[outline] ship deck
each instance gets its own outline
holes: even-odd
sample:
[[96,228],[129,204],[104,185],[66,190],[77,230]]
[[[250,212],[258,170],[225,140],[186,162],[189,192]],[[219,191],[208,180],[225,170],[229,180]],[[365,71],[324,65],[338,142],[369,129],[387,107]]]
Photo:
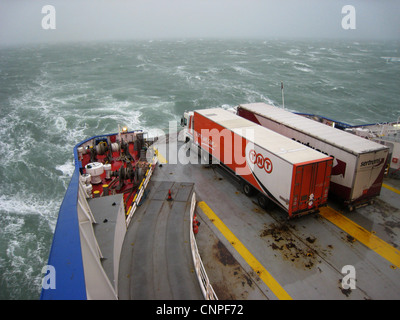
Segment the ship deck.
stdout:
[[[194,267],[190,243],[190,206],[194,185],[190,183],[167,181],[151,181],[147,187],[148,193],[142,205],[138,208],[133,217],[124,240],[120,262],[119,279],[119,299],[126,300],[168,300],[172,299],[179,300],[200,300],[204,298],[196,275],[193,271]],[[167,200],[169,192],[171,190],[171,200]]]
[[[400,253],[398,249],[400,244],[400,207],[397,182],[388,187],[394,181],[386,181],[380,196],[373,204],[350,213],[342,210],[338,204],[332,203],[318,213],[291,220],[287,220],[287,214],[277,207],[272,206],[266,210],[261,209],[254,198],[247,197],[242,193],[240,185],[236,179],[218,166],[167,164],[157,167],[151,181],[194,182],[194,190],[198,199],[197,214],[201,222],[197,239],[197,245],[211,283],[219,299],[353,299],[357,300],[370,299],[400,299]],[[346,288],[350,276],[355,276],[355,287]],[[198,154],[193,153],[190,156],[194,163]]]
[[[176,164],[168,163],[170,148],[159,148],[158,156],[159,164],[143,162],[149,167],[141,184],[138,200],[130,200],[135,183],[125,184],[118,193],[86,200],[82,184],[79,180],[80,168],[76,168],[61,209],[49,260],[49,264],[57,268],[57,290],[42,290],[42,299],[74,298],[79,299],[202,299],[210,293],[220,299],[254,299],[258,300],[293,299],[319,300],[324,299],[400,299],[400,180],[386,179],[375,203],[351,212],[344,211],[339,204],[332,202],[317,213],[289,220],[286,212],[272,205],[265,210],[259,207],[255,198],[244,196],[238,178],[217,165],[205,166],[199,163],[199,156],[171,134],[164,139],[159,137],[156,147],[176,143],[177,150],[171,149],[171,161],[177,160],[176,153],[186,155],[186,165],[180,161]],[[213,289],[203,293],[195,276],[198,271],[198,259],[194,269],[191,247],[194,236],[191,229],[193,208],[201,222],[196,238],[197,246],[208,277],[202,278],[210,281]],[[189,198],[194,191],[198,206],[192,207],[188,217]],[[166,201],[168,190],[172,191],[173,201]],[[111,154],[121,169],[123,163],[118,164],[117,154]],[[90,147],[93,140],[89,139],[83,144]],[[133,139],[136,133],[127,133]],[[74,151],[76,162],[79,155]],[[86,157],[83,164],[90,160]]]

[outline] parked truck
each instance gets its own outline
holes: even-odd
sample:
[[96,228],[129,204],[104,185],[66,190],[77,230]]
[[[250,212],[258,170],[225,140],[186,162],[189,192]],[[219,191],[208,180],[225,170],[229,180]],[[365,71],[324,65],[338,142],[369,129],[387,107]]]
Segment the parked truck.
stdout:
[[327,201],[332,163],[332,157],[311,149],[299,143],[241,117],[232,112],[219,108],[198,110],[192,112],[185,112],[181,122],[185,129],[186,143],[199,149],[209,157],[207,161],[216,161],[226,168],[240,180],[245,194],[249,196],[256,194],[260,206],[265,208],[271,200],[287,212],[289,218],[317,211],[319,207],[326,205]]
[[237,115],[303,144],[310,148],[317,150],[334,158],[330,187],[330,197],[338,199],[347,206],[350,211],[358,206],[370,204],[380,193],[389,149],[385,146],[377,143],[307,118],[284,109],[263,103],[241,104],[236,109]]

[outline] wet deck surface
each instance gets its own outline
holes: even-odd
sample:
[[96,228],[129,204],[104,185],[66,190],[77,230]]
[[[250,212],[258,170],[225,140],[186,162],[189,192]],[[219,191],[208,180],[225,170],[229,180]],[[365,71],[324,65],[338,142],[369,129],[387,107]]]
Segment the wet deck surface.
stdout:
[[[190,202],[194,184],[189,182],[159,181],[151,180],[147,188],[148,192],[142,204],[135,213],[128,229],[123,245],[120,263],[119,284],[119,299],[145,300],[170,299],[183,300],[204,299],[194,269],[190,245],[190,228],[192,224],[190,220]],[[167,201],[169,190],[171,191],[173,201]]]
[[103,197],[88,199],[88,204],[92,212],[97,223],[94,226],[94,232],[99,246],[104,258],[102,261],[102,265],[111,283],[114,283],[114,276],[113,247],[116,223],[118,211],[120,210],[120,206],[123,206],[123,194],[117,194]]
[[[202,165],[184,165],[165,164],[157,168],[152,181],[195,181],[195,190],[198,201],[204,201],[246,248],[293,299],[400,299],[400,268],[375,251],[369,248],[320,214],[315,214],[288,221],[286,213],[272,205],[267,211],[259,208],[254,198],[248,198],[243,194],[237,181],[218,167],[206,167]],[[220,299],[279,299],[271,289],[235,248],[201,209],[196,209],[201,222],[197,242],[208,275],[216,293]],[[337,204],[331,202],[330,206],[375,236],[387,243],[396,256],[400,245],[400,211],[398,203],[399,195],[383,187],[381,195],[374,204],[351,213],[342,211]],[[348,265],[353,266],[356,273],[356,289],[343,289],[342,279],[348,274],[341,269]],[[191,155],[193,162],[198,155]]]

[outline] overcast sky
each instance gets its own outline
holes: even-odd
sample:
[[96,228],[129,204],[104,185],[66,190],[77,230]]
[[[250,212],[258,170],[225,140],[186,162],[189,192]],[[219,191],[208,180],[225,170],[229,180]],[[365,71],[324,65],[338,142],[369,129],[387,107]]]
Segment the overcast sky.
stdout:
[[[261,38],[265,39],[276,38],[307,38],[396,39],[400,40],[400,0],[231,0],[51,0],[0,0],[0,45],[39,42],[139,39],[184,38]],[[347,16],[341,12],[344,5],[352,5],[355,10],[355,29],[343,29],[341,20]],[[52,5],[55,9],[55,29],[44,29],[41,22],[47,15],[41,12],[44,5]]]

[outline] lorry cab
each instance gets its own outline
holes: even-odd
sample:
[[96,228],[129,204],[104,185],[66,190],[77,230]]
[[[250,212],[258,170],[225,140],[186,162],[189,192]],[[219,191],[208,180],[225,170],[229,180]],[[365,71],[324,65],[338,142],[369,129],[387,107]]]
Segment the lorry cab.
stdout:
[[191,140],[193,140],[194,115],[194,112],[190,111],[191,112],[185,111],[182,118],[181,119],[181,125],[184,129],[184,134],[186,142],[190,139]]
[[193,122],[193,114],[195,113],[191,112],[185,111],[181,119],[181,126],[185,128],[185,126],[186,128],[189,122]]

